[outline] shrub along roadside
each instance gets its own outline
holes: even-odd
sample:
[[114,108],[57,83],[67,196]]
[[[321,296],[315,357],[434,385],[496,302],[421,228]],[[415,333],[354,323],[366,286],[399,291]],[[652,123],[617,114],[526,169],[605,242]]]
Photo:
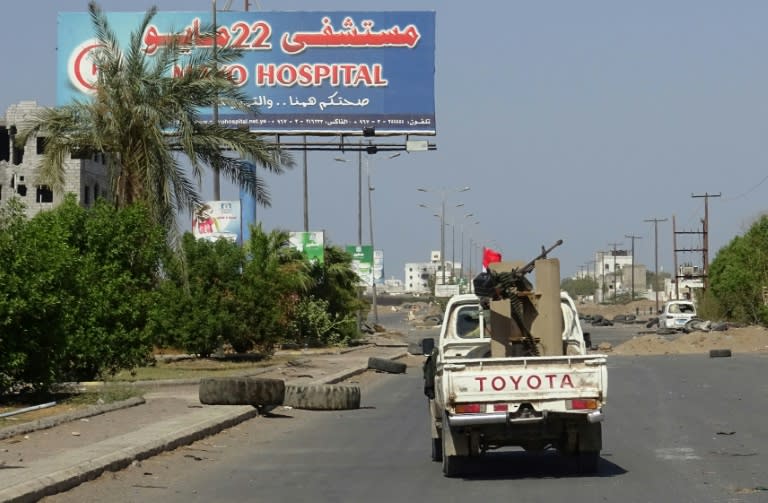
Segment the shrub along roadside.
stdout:
[[139,205],[119,211],[100,201],[93,209],[84,209],[70,196],[55,210],[43,212],[28,220],[23,215],[23,208],[11,200],[0,215],[0,263],[5,264],[0,273],[0,394],[21,384],[37,389],[45,388],[55,382],[89,380],[104,374],[144,363],[152,343],[144,335],[147,307],[153,291],[158,263],[165,238],[161,230],[150,224],[146,210]]
[[277,229],[267,233],[258,226],[252,229],[250,241],[243,248],[226,241],[198,241],[189,233],[182,238],[180,253],[168,249],[165,232],[152,222],[146,209],[139,204],[118,210],[101,200],[90,210],[79,206],[71,196],[56,208],[27,219],[21,206],[12,200],[0,210],[0,308],[0,396],[22,388],[43,390],[58,382],[95,380],[150,363],[153,347],[173,347],[206,357],[227,344],[240,353],[253,350],[269,355],[278,343],[311,341],[313,346],[341,345],[356,338],[355,311],[365,307],[356,294],[357,275],[351,270],[351,257],[339,248],[326,247],[326,263],[313,265],[289,245],[288,233]]

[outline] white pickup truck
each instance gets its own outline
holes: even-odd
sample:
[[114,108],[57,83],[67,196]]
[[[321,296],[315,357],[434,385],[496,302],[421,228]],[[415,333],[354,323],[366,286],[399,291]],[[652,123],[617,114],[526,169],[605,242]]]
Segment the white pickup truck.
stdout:
[[472,294],[457,295],[448,300],[440,335],[424,365],[425,391],[429,401],[433,461],[442,461],[444,474],[450,477],[459,475],[464,462],[489,450],[509,446],[516,446],[536,451],[552,448],[575,458],[579,471],[586,473],[596,471],[602,444],[601,424],[607,395],[607,360],[605,355],[587,353],[575,305],[566,292],[560,294],[563,319],[563,356],[547,356],[491,358],[489,328],[480,299]]

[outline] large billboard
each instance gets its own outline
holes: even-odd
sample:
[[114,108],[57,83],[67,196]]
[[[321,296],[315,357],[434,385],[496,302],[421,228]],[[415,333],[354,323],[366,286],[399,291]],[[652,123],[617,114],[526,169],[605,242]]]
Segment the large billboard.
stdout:
[[[419,134],[432,135],[436,133],[434,90],[435,54],[435,11],[360,11],[234,12],[217,12],[217,46],[234,46],[243,50],[243,58],[226,68],[231,77],[248,97],[259,114],[245,114],[229,109],[219,109],[219,123],[239,127],[247,127],[253,132],[299,134],[362,133],[365,128],[373,128],[376,134]],[[89,56],[97,46],[89,14],[84,12],[64,12],[58,16],[57,105],[66,105],[92,92],[98,71]],[[213,39],[200,31],[213,22],[210,12],[159,12],[142,36],[143,50],[150,59],[175,37],[189,43],[191,54],[195,47],[213,47]],[[137,29],[143,17],[143,12],[113,12],[106,15],[123,48],[127,47],[131,32]],[[200,110],[201,120],[212,121],[212,110]],[[177,75],[184,71],[183,61],[170,71]]]

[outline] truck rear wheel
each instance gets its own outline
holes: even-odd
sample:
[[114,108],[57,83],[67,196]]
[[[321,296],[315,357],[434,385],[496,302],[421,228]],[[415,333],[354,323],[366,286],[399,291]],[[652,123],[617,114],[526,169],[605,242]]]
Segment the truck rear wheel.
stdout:
[[451,434],[450,432],[444,431],[442,437],[441,449],[442,453],[442,464],[443,472],[446,477],[457,477],[460,473],[460,464],[463,460],[463,456],[451,455],[447,455],[444,453],[448,450],[446,447],[446,440]]
[[590,474],[598,472],[599,451],[583,451],[578,453],[576,459],[578,472],[584,474]]
[[461,435],[454,432],[450,427],[448,417],[444,412],[442,420],[441,438],[442,440],[442,466],[445,477],[455,477],[459,476],[462,470],[463,463],[469,453],[469,448],[468,441]]
[[439,462],[443,460],[442,439],[440,438],[431,438],[431,459],[435,462]]

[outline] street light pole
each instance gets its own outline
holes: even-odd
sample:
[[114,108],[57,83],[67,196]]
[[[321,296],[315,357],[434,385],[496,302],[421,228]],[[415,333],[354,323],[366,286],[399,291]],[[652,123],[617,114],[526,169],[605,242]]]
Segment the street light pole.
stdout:
[[[375,257],[376,253],[374,241],[374,231],[372,205],[372,193],[375,189],[371,184],[371,168],[369,162],[369,157],[366,157],[366,164],[368,191],[368,202],[369,222],[370,240],[372,253],[371,276],[372,306],[374,319],[374,323],[378,325],[379,319],[378,315],[377,294],[375,268],[376,262]],[[385,158],[390,159],[400,156],[400,153],[397,153]],[[362,152],[360,150],[360,156],[362,156]]]
[[469,280],[468,278],[469,284],[469,292],[472,293],[473,289],[473,285],[472,262],[473,238],[470,238],[469,241]]
[[[362,242],[363,226],[362,222],[363,218],[362,199],[362,173],[363,169],[362,152],[362,148],[358,149],[357,184],[357,246],[359,250],[362,250]],[[361,312],[359,309],[356,314],[356,318],[358,334],[362,324],[362,317]],[[357,284],[356,288],[358,301],[360,300],[362,295],[361,286]],[[338,162],[348,162],[347,159],[338,157],[333,159]],[[359,145],[363,145],[361,141]]]
[[441,261],[442,281],[442,285],[445,285],[446,281],[445,272],[445,237],[444,233],[445,221],[445,197],[442,198],[440,218],[441,226],[440,247]]
[[[446,285],[445,268],[445,212],[448,189],[444,188],[440,190],[441,196],[440,227],[440,255],[442,274],[442,285]],[[466,186],[461,188],[453,189],[453,192],[463,192],[471,190],[469,186]],[[430,192],[430,190],[425,188],[417,188],[418,191],[423,192]],[[463,206],[463,204],[461,204],[456,207]],[[424,205],[419,205],[423,207],[428,207]]]
[[372,287],[372,304],[374,319],[374,323],[378,324],[379,320],[378,319],[377,296],[375,272],[375,254],[374,233],[373,224],[372,201],[372,193],[375,187],[371,186],[371,181],[370,168],[367,173],[368,193],[368,200],[369,222],[370,237],[371,247],[373,255],[372,260],[373,260],[371,273]]

